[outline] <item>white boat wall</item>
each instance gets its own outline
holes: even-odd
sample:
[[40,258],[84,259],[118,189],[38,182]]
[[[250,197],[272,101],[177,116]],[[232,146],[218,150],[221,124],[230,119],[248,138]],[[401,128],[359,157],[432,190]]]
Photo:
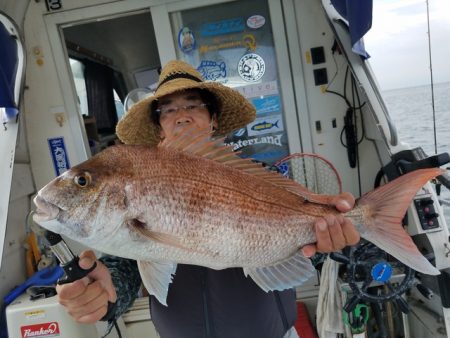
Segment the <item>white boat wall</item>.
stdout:
[[[376,81],[359,40],[352,36],[352,19],[340,16],[339,1],[315,0],[136,0],[120,1],[98,0],[61,0],[31,1],[3,0],[0,4],[1,23],[10,36],[17,37],[17,76],[10,96],[0,96],[0,112],[5,126],[0,126],[0,302],[16,286],[26,281],[34,246],[30,231],[37,229],[28,216],[33,207],[31,200],[38,190],[63,171],[87,159],[93,154],[118,141],[113,128],[123,113],[123,104],[128,92],[140,88],[151,91],[158,78],[158,69],[171,59],[182,59],[196,67],[206,79],[220,82],[238,90],[254,104],[257,110],[256,121],[229,136],[228,142],[245,154],[272,165],[292,153],[313,153],[323,156],[336,168],[342,183],[342,190],[351,192],[357,197],[406,172],[419,168],[445,165],[449,154],[440,154],[429,157],[419,149],[413,149],[399,140]],[[450,337],[450,248],[448,227],[433,183],[427,183],[414,200],[405,219],[405,227],[423,253],[442,273],[437,277],[421,275],[392,261],[393,273],[387,280],[366,285],[358,279],[363,272],[352,269],[364,260],[378,264],[382,252],[365,242],[333,257],[345,267],[334,287],[342,292],[342,305],[352,314],[364,303],[371,311],[364,329],[368,336]],[[21,337],[19,327],[44,321],[71,321],[52,296],[46,300],[55,311],[21,296],[9,306],[15,327],[10,329],[9,337]],[[121,318],[119,325],[123,337],[143,336],[156,337],[145,299],[139,299],[132,310]],[[320,287],[318,277],[297,288],[298,298],[306,307],[314,323]],[[57,333],[62,337],[83,337],[74,321],[70,330]],[[42,255],[41,268],[49,262],[42,237],[37,239]],[[4,65],[12,65],[0,57],[0,75],[13,73]],[[85,247],[67,238],[68,245],[77,254]],[[101,88],[106,100],[93,99],[95,88]],[[344,324],[345,332],[342,337],[352,337],[350,326]],[[445,175],[438,180],[450,187]],[[252,72],[248,71],[250,62],[258,67]],[[131,93],[125,105],[137,99]],[[101,331],[104,327],[100,324],[94,329]],[[109,337],[118,336],[114,329]]]

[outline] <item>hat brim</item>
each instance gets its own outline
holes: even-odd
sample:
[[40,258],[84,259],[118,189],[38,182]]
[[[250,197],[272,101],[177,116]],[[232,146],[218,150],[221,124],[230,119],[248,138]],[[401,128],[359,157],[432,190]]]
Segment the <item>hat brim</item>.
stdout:
[[150,116],[150,107],[152,102],[166,95],[172,94],[176,92],[191,89],[205,89],[211,92],[217,99],[221,110],[218,119],[218,127],[214,135],[222,136],[227,134],[232,131],[243,127],[254,120],[256,116],[256,111],[252,104],[243,96],[235,90],[216,82],[198,82],[187,79],[182,78],[172,80],[157,90],[155,94],[136,103],[130,109],[117,124],[116,133],[120,140],[126,144],[140,144],[155,145],[159,143],[160,139],[160,127],[154,124]]

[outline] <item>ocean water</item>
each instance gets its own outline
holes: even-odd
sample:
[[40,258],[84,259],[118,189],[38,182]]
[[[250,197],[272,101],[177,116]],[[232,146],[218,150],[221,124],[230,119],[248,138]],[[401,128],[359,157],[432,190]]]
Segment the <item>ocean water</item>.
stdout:
[[[397,129],[400,140],[408,144],[412,147],[422,147],[427,155],[435,155],[435,149],[431,85],[405,88],[386,91],[382,93],[392,119]],[[434,99],[437,153],[450,152],[450,82],[434,84]],[[447,224],[450,228],[450,191],[446,188],[442,186],[441,194],[440,198],[443,202],[444,211]],[[447,166],[450,167],[450,162]]]

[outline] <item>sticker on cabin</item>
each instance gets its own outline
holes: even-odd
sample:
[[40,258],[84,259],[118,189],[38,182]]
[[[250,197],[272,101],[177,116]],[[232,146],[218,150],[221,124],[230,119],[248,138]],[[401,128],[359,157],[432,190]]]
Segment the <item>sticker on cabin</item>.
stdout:
[[249,136],[261,135],[263,134],[279,132],[284,130],[283,122],[280,114],[275,116],[271,116],[259,118],[247,125],[247,132]]
[[289,165],[289,161],[284,161],[286,162],[283,162],[277,166],[278,169],[281,174],[286,177],[289,177],[290,170]]
[[67,151],[65,146],[63,137],[58,137],[54,138],[49,138],[48,141],[49,148],[51,155],[56,175],[57,177],[66,171],[70,168],[70,166]]
[[246,23],[249,28],[256,29],[260,28],[265,24],[265,20],[264,16],[260,15],[253,15],[248,18]]
[[248,98],[248,99],[256,97],[268,96],[273,95],[277,95],[278,93],[277,81],[275,79],[274,81],[264,82],[266,83],[255,84],[251,84],[244,86],[233,88],[236,90],[241,93],[244,97]]
[[281,141],[283,134],[280,134],[276,135],[270,135],[259,137],[250,138],[245,140],[241,140],[229,142],[225,144],[233,147],[233,151],[236,151],[240,149],[248,146],[265,145],[270,145],[275,146],[282,147],[282,143]]
[[232,19],[228,19],[214,22],[206,23],[201,26],[200,33],[203,36],[214,36],[233,33],[240,32],[244,31],[245,27],[243,18],[234,18]]
[[206,44],[200,45],[199,50],[200,53],[204,53],[211,52],[219,50],[237,48],[245,48],[250,51],[256,50],[256,37],[252,34],[245,34],[241,37],[237,37],[237,38],[233,35],[231,36],[217,37],[213,39],[214,44]]
[[241,128],[239,129],[233,133],[233,136],[237,137],[241,137],[245,135],[246,129],[247,128]]
[[182,28],[181,28],[178,34],[178,43],[180,50],[184,53],[188,53],[194,50],[196,46],[196,40],[194,34],[190,28],[188,27],[184,27]]
[[264,115],[270,113],[276,112],[280,112],[281,108],[280,101],[280,97],[277,95],[273,96],[269,96],[253,98],[250,102],[255,106],[257,115]]
[[21,333],[22,338],[27,338],[31,337],[36,338],[53,337],[60,336],[60,331],[59,327],[58,322],[49,322],[47,323],[43,323],[31,325],[22,326],[20,327]]
[[262,57],[255,53],[251,53],[243,56],[240,60],[238,64],[238,73],[242,79],[248,82],[255,82],[261,79],[265,72],[265,63]]
[[226,78],[227,72],[227,70],[226,63],[222,61],[222,62],[213,61],[209,60],[202,60],[200,64],[197,68],[197,69],[205,80],[215,81],[218,79],[222,78]]

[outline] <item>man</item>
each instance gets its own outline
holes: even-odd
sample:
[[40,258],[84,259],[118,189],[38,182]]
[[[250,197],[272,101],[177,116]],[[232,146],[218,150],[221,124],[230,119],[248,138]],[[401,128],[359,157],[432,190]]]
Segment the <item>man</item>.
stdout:
[[[169,287],[167,307],[159,303],[154,297],[150,296],[150,308],[153,322],[162,338],[195,338],[202,337],[253,338],[297,337],[293,325],[296,317],[295,292],[291,290],[265,293],[249,278],[245,277],[241,268],[214,270],[203,267],[179,264],[173,282]],[[187,126],[194,125],[200,129],[209,128],[218,136],[243,127],[255,118],[255,109],[241,94],[219,83],[204,82],[199,73],[189,65],[181,61],[171,61],[162,70],[155,95],[136,103],[117,125],[117,134],[124,143],[156,145],[162,140],[170,140]],[[107,302],[117,303],[115,308],[109,311],[108,316],[118,317],[132,304],[140,284],[139,275],[135,261],[107,256],[97,261],[97,267],[85,279],[57,287],[60,302],[77,321],[84,323],[94,323],[107,313]],[[351,222],[341,216],[328,215],[316,221],[317,244],[302,247],[303,254],[309,258],[317,251],[330,252],[358,243],[359,235]],[[343,212],[350,210],[354,203],[354,197],[347,193],[335,197],[334,203],[337,209]],[[91,250],[80,254],[80,267],[89,268],[97,259]]]

